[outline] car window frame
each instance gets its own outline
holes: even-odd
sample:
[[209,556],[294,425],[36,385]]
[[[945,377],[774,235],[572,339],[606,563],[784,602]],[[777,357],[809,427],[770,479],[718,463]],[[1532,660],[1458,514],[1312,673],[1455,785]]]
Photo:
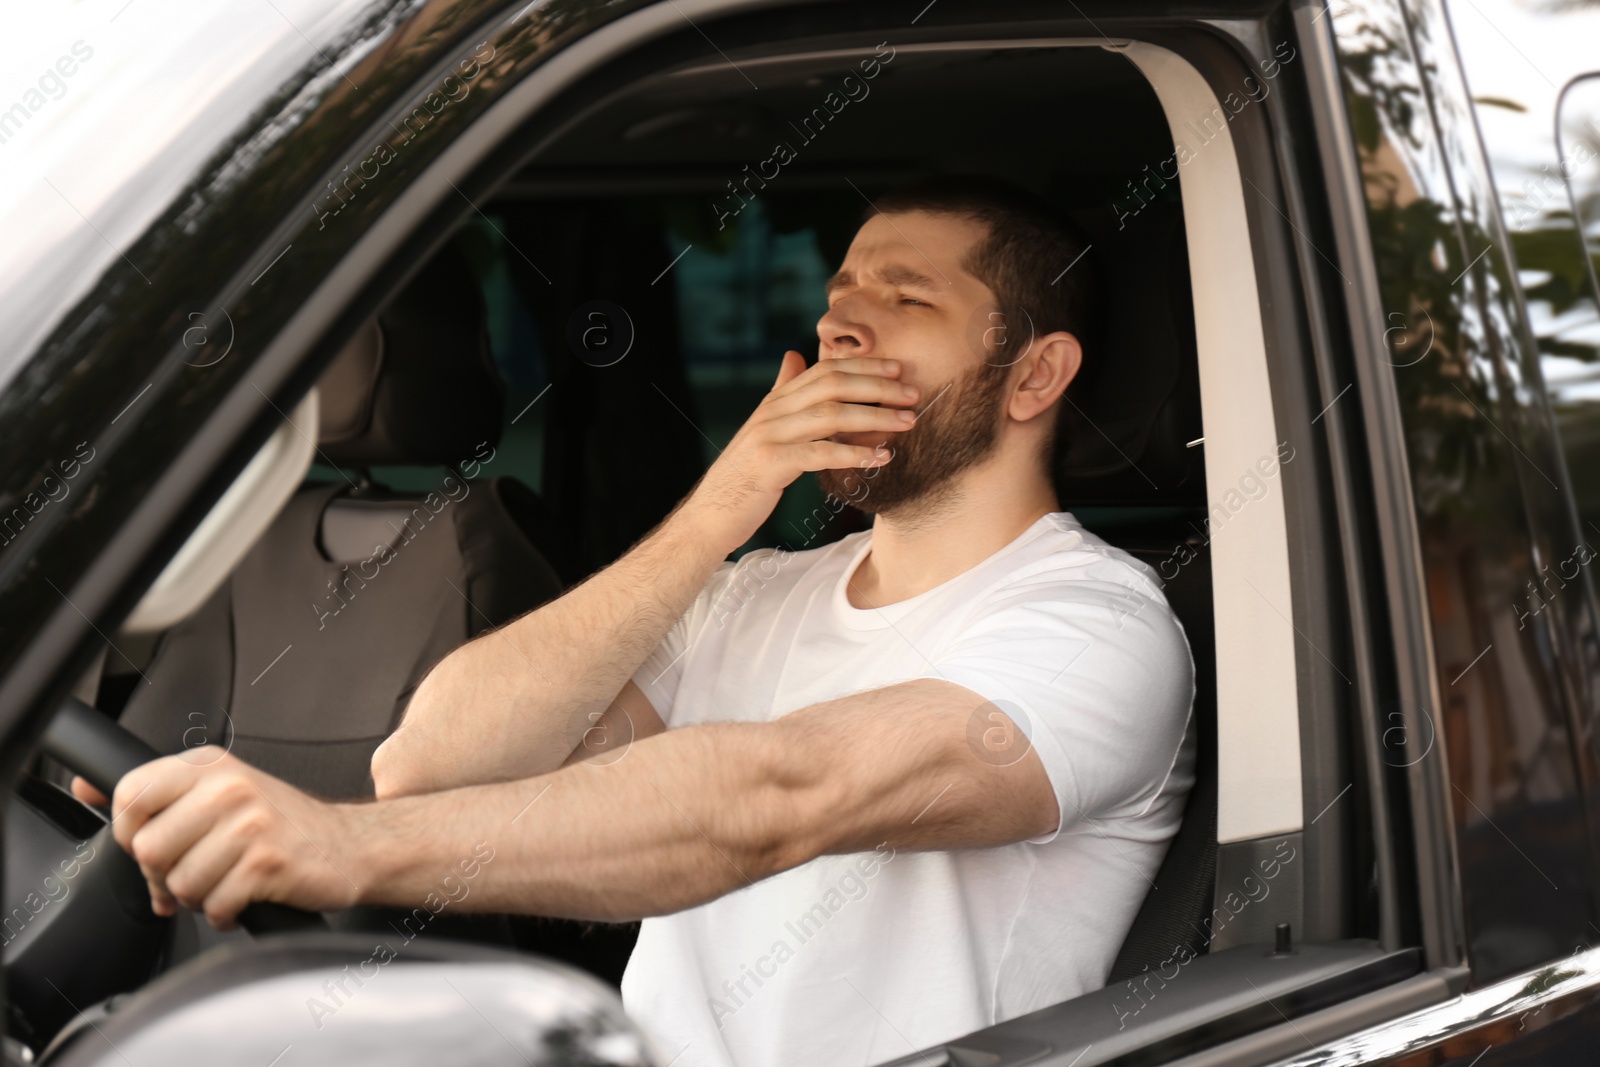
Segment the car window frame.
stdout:
[[[573,43],[511,89],[495,107],[506,106],[505,114],[487,113],[459,135],[419,179],[407,188],[319,281],[315,293],[298,306],[253,362],[260,375],[233,391],[228,404],[196,435],[162,479],[162,491],[143,515],[139,538],[124,531],[101,552],[93,579],[105,583],[99,596],[85,598],[95,618],[109,618],[128,605],[128,594],[164,562],[163,545],[174,550],[276,423],[275,409],[309,389],[325,363],[379,301],[403,281],[407,263],[421,263],[470,209],[452,201],[452,189],[470,204],[486,196],[499,176],[511,173],[510,157],[526,148],[507,149],[508,139],[534,112],[606,60],[619,58],[642,40],[682,32],[673,13],[658,8],[635,12]],[[66,647],[76,640],[80,651],[92,654],[96,641],[89,628],[75,623],[62,607],[34,651],[32,663],[67,662]],[[1291,587],[1293,616],[1320,634],[1334,624],[1307,618],[1305,599]],[[1277,227],[1264,204],[1246,208],[1251,226]],[[1298,680],[1293,691],[1293,714],[1298,718],[1304,705],[1304,687]],[[555,111],[537,117],[548,126],[562,117]],[[36,693],[47,690],[44,679],[34,678]],[[705,2],[706,11],[736,7]],[[1304,810],[1304,788],[1293,800]],[[1301,760],[1299,735],[1294,758]],[[1267,284],[1258,274],[1256,287]]]

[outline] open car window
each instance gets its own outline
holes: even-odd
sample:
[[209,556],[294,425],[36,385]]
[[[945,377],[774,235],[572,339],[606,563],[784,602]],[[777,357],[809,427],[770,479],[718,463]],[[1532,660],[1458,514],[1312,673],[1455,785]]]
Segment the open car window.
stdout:
[[[371,210],[361,255],[331,256],[274,330],[276,359],[319,363],[284,389],[323,400],[312,473],[218,593],[150,646],[107,658],[101,703],[172,748],[194,728],[327,795],[358,796],[363,769],[430,657],[551,597],[613,560],[679,501],[764,391],[783,348],[814,349],[822,286],[870,197],[906,176],[970,163],[998,140],[1008,148],[988,165],[1031,183],[1085,229],[1108,282],[1102,373],[1056,466],[1063,508],[1158,572],[1195,652],[1202,770],[1183,826],[1103,990],[954,1043],[946,1057],[1021,1056],[1078,1042],[1085,1067],[1142,1048],[1198,1048],[1279,1024],[1284,1003],[1297,1013],[1403,981],[1422,964],[1405,934],[1383,924],[1371,810],[1384,799],[1360,766],[1349,634],[1341,628],[1337,527],[1331,520],[1305,303],[1323,280],[1268,145],[1303,74],[1297,36],[1283,31],[1242,59],[1130,26],[1126,36],[927,38],[897,46],[865,98],[798,132],[795,159],[747,202],[729,188],[772,151],[773,128],[880,46],[877,40],[756,40],[727,63],[703,53],[611,70],[602,51],[570,61],[605,73],[540,126],[533,88],[561,89],[562,67],[530,72],[519,100],[480,94],[476,146],[451,163],[463,203],[437,212],[422,203],[445,147],[387,190],[363,187],[336,228]],[[749,546],[814,547],[864,527],[863,516],[827,506],[809,478],[796,485]],[[521,943],[614,977],[628,945],[540,936]],[[337,413],[384,410],[383,388],[408,396],[415,437],[348,429]],[[1039,113],[1077,117],[1060,139],[1032,136]],[[255,258],[268,267],[289,236],[276,233]],[[417,573],[450,576],[419,602]],[[471,372],[434,376],[429,351]],[[747,74],[762,82],[762,107],[750,102]],[[290,330],[290,314],[322,318]],[[507,45],[507,67],[528,58]]]

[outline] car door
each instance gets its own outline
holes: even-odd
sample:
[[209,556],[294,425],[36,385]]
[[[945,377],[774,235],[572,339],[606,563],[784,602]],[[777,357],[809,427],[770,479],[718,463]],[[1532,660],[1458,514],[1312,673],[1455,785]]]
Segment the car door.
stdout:
[[[1394,653],[1379,748],[1396,810],[1393,860],[1410,905],[1399,919],[1425,953],[1428,973],[1327,1012],[1291,1016],[1303,1052],[1282,1058],[1269,1053],[1270,1030],[1176,1060],[1181,1063],[1579,1063],[1593,1057],[1594,986],[1600,975],[1594,907],[1593,618],[1590,473],[1581,459],[1595,425],[1587,386],[1596,354],[1594,99],[1592,10],[1425,3],[1305,5],[1295,20],[1313,67],[1308,96],[1315,118],[1337,282],[1328,305],[1348,315],[1349,378],[1326,391],[1350,461],[1366,462],[1385,587],[1373,628],[1373,654]],[[1437,1004],[1417,1009],[1398,994],[1432,980],[1442,987]],[[1335,406],[1346,384],[1356,392],[1349,407]]]
[[[1565,630],[1551,628],[1534,656],[1501,648],[1461,662],[1454,613],[1441,608],[1415,487],[1432,488],[1415,461],[1407,391],[1433,369],[1402,377],[1425,336],[1414,314],[1439,311],[1446,331],[1481,333],[1486,374],[1505,371],[1505,291],[1483,292],[1505,269],[1461,255],[1461,117],[1442,119],[1426,103],[1447,49],[1418,56],[1407,14],[1389,5],[1172,14],[1124,7],[1073,13],[945,2],[936,23],[912,12],[802,4],[753,8],[709,1],[692,5],[372,5],[327,39],[281,94],[263,90],[212,153],[169,171],[156,213],[101,226],[119,237],[90,283],[29,317],[37,335],[18,333],[19,368],[1,396],[5,492],[35,493],[57,462],[78,459],[77,504],[34,512],[0,560],[0,730],[26,741],[114,626],[365,314],[546,135],[646,68],[773,49],[870,48],[887,32],[933,49],[1039,38],[1124,51],[1181,103],[1206,99],[1194,122],[1208,144],[1179,185],[1197,197],[1231,167],[1225,219],[1189,246],[1218,268],[1199,272],[1210,313],[1216,381],[1238,387],[1248,406],[1210,401],[1208,471],[1218,503],[1257,453],[1235,464],[1228,420],[1302,443],[1307,461],[1284,472],[1282,495],[1241,515],[1277,515],[1273,528],[1223,568],[1230,699],[1223,705],[1223,810],[1213,902],[1239,921],[1207,955],[1158,957],[1139,978],[934,1050],[908,1050],[914,1063],[1266,1062],[1383,1026],[1478,983],[1488,993],[1552,956],[1504,948],[1496,969],[1468,970],[1513,914],[1507,902],[1463,907],[1456,870],[1509,870],[1493,832],[1521,851],[1549,824],[1563,888],[1524,921],[1554,945],[1575,933],[1589,876],[1582,768],[1567,728],[1573,704],[1560,668]],[[1476,686],[1473,669],[1522,686],[1477,698],[1505,711],[1504,738],[1533,723],[1548,805],[1503,802],[1519,818],[1501,832],[1498,805],[1471,828],[1451,787],[1446,755],[1479,743],[1472,724],[1443,701],[1458,668]],[[1527,503],[1513,447],[1481,430],[1464,439],[1495,459],[1504,555],[1550,541],[1571,513]],[[1362,164],[1406,174],[1422,237],[1389,220]],[[227,323],[238,359],[195,359],[192,315]],[[1416,290],[1416,249],[1435,272],[1471,279],[1470,299]],[[1243,907],[1275,857],[1305,856],[1276,893]],[[1451,588],[1475,597],[1504,591],[1466,570]],[[1240,324],[1249,327],[1249,361],[1225,350]],[[40,269],[60,274],[71,257],[39,247]],[[1234,91],[1273,70],[1274,92]]]
[[1594,13],[1577,7],[1533,9],[1501,4],[1415,2],[1402,5],[1334,4],[1318,13],[1332,28],[1352,146],[1333,177],[1348,199],[1347,244],[1362,247],[1366,314],[1354,316],[1354,340],[1378,355],[1365,417],[1375,467],[1390,483],[1386,554],[1401,583],[1390,587],[1391,619],[1411,654],[1399,659],[1407,734],[1424,727],[1431,751],[1405,768],[1413,825],[1423,939],[1432,961],[1456,972],[1462,995],[1283,1062],[1578,1063],[1592,1057],[1596,968],[1593,712],[1594,599],[1587,569],[1594,532],[1583,521],[1588,473],[1572,455],[1586,440],[1582,383],[1594,350],[1592,272],[1569,180],[1583,181],[1568,144],[1585,129],[1583,79],[1591,58],[1574,42],[1592,38]]
[[[683,14],[677,5],[361,8],[283,88],[229,114],[239,126],[209,154],[162,172],[153,220],[102,213],[97,221],[119,241],[98,253],[99,274],[28,317],[16,340],[25,357],[4,398],[15,491],[28,493],[81,436],[95,458],[79,458],[78,505],[38,512],[1,559],[0,706],[25,738],[363,316],[545,136],[644,69],[773,49],[873,48],[892,33],[927,51],[1029,47],[1038,12],[949,4],[937,25],[885,8],[857,9],[843,43],[833,6],[801,4],[768,12],[708,1]],[[1214,485],[1219,618],[1226,635],[1220,667],[1218,875],[1195,876],[1210,901],[1201,954],[1159,949],[1140,973],[1083,999],[941,1049],[947,1059],[1145,1061],[1217,1049],[1231,1039],[1255,1042],[1257,1057],[1301,1040],[1319,1008],[1356,1001],[1369,1019],[1445,995],[1439,976],[1414,977],[1421,960],[1405,866],[1392,827],[1405,823],[1384,750],[1383,661],[1351,621],[1370,617],[1370,538],[1357,519],[1362,490],[1319,420],[1340,395],[1329,356],[1327,226],[1305,188],[1305,145],[1282,139],[1307,107],[1299,49],[1319,31],[1281,10],[1242,19],[1222,8],[1205,15],[1051,13],[1045,36],[1070,49],[1120,49],[1166,98],[1175,140],[1187,137],[1183,196],[1196,198],[1189,212],[1207,386],[1206,470]],[[1280,428],[1308,450],[1275,492],[1245,504],[1262,457],[1277,456]],[[228,326],[232,358],[196,358],[196,323]],[[43,274],[60,275],[84,252],[36,248]],[[1119,220],[1137,209],[1118,195],[1103,206]]]

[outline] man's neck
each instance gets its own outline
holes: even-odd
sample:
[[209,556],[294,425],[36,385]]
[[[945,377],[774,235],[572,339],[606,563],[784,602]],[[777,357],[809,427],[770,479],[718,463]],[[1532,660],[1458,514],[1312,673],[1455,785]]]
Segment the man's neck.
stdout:
[[847,591],[849,602],[858,608],[880,607],[914,597],[960,575],[1007,546],[1043,516],[1061,509],[1053,488],[1041,473],[1021,479],[1002,477],[998,471],[970,468],[940,501],[924,507],[914,507],[876,516],[871,533],[871,548],[851,578]]

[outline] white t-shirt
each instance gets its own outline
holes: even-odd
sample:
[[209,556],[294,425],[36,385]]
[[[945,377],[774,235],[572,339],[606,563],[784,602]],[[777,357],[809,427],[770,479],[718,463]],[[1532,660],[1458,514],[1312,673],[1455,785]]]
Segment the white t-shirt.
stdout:
[[877,609],[857,609],[846,599],[845,584],[871,546],[870,529],[825,547],[793,553],[762,549],[723,565],[633,678],[670,728],[726,721],[768,721],[822,701],[914,678],[941,678],[968,688],[1004,709],[1030,737],[1056,792],[1062,820],[1052,833],[998,848],[827,855],[674,915],[646,918],[622,982],[624,1006],[674,1067],[837,1067],[886,1061],[1101,987],[1178,825],[1193,776],[1193,664],[1183,632],[1151,568],[1085,530],[1068,512],[1044,515],[1013,542],[966,572],[921,595]]

